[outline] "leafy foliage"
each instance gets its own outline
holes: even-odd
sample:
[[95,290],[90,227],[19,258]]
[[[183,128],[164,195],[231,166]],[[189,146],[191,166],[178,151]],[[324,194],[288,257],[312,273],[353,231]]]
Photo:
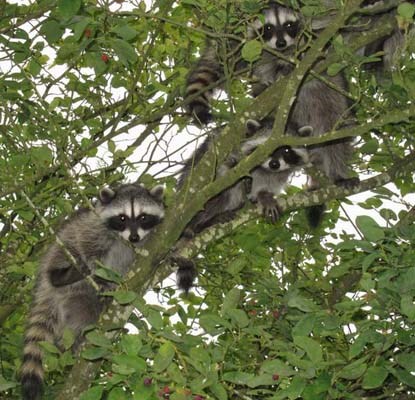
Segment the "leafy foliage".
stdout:
[[[321,227],[312,232],[306,225],[303,209],[286,216],[274,226],[258,217],[217,240],[210,239],[197,258],[199,276],[196,289],[186,298],[165,282],[153,292],[153,301],[144,301],[139,287],[123,287],[109,294],[120,309],[135,308],[129,319],[130,334],[120,332],[112,339],[100,328],[89,327],[81,356],[70,352],[75,339],[68,330],[59,344],[43,343],[47,376],[46,399],[62,398],[61,389],[70,378],[67,374],[79,359],[95,362],[100,370],[81,400],[116,399],[273,399],[411,399],[415,391],[414,335],[415,309],[414,227],[412,162],[388,187],[378,187],[363,198],[349,198],[344,204],[332,200]],[[254,63],[263,47],[258,41],[243,42],[248,21],[256,16],[264,2],[253,0],[219,2],[211,0],[97,1],[42,0],[25,4],[5,2],[0,22],[0,357],[0,398],[20,399],[18,378],[25,321],[29,310],[34,278],[43,249],[55,237],[54,229],[75,207],[88,206],[98,187],[126,179],[152,183],[155,178],[167,184],[167,203],[179,226],[186,224],[174,192],[175,176],[183,158],[190,153],[194,141],[181,97],[187,75],[207,36],[218,41],[221,54],[228,55],[228,39],[242,38],[241,58]],[[332,38],[326,69],[329,76],[343,71],[348,79],[357,127],[410,108],[415,98],[415,74],[413,30],[414,6],[406,1],[393,9],[406,40],[402,54],[396,54],[397,66],[391,74],[380,74],[374,67],[382,55],[361,56],[346,30]],[[395,163],[414,153],[414,123],[413,114],[364,133],[359,139],[353,167],[360,176],[387,173]],[[228,94],[213,101],[217,124],[239,118],[252,100],[248,95],[250,76],[235,80],[235,59],[224,56],[228,73],[225,85]],[[311,0],[300,2],[303,15],[319,17],[326,12],[322,3]],[[358,27],[366,13],[356,14],[351,22]],[[107,331],[117,330],[126,322],[120,318]],[[106,280],[115,278],[102,268],[101,274]],[[168,238],[173,245],[178,237],[173,231]],[[373,32],[380,30],[375,14]],[[342,5],[335,0],[330,11]],[[299,191],[291,187],[289,197]]]

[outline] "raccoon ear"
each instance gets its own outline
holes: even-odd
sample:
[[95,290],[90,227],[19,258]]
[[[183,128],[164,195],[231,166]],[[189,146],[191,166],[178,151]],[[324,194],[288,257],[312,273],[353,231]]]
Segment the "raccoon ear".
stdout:
[[150,192],[150,193],[156,200],[161,201],[163,200],[164,188],[165,190],[164,185],[157,185],[151,189]]
[[248,119],[246,122],[246,137],[250,137],[256,133],[262,126],[261,123],[256,120],[252,119]]
[[300,127],[298,130],[298,135],[301,137],[307,137],[312,136],[313,132],[313,127],[309,125],[307,125]]
[[110,203],[114,198],[116,194],[115,191],[108,187],[105,187],[101,189],[99,193],[99,200],[102,202],[100,203],[106,204]]

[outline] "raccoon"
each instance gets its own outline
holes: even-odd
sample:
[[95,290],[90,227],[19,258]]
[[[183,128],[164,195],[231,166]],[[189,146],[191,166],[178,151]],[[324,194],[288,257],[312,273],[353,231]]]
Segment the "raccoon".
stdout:
[[[243,177],[233,185],[215,196],[207,202],[204,208],[191,220],[186,229],[184,236],[192,236],[215,224],[229,221],[233,219],[237,210],[241,208],[248,199],[259,204],[263,211],[264,216],[272,222],[276,222],[280,214],[277,202],[274,197],[282,191],[294,171],[308,164],[308,154],[305,148],[298,147],[282,146],[274,151],[269,158],[260,165],[252,170],[247,177]],[[182,257],[173,257],[172,261],[178,265],[177,280],[179,288],[188,293],[196,276],[195,264],[191,261]],[[194,156],[187,161],[179,180],[178,185],[179,190],[183,185],[185,178],[189,175],[192,167],[198,163],[213,141],[208,138],[196,151]],[[255,137],[247,140],[242,144],[240,153],[245,156],[250,154],[260,145],[268,139],[272,131],[271,129],[265,129],[262,133]],[[239,157],[235,151],[218,169],[218,175],[222,176],[239,162]],[[248,120],[246,128],[246,136],[251,136],[263,127],[255,120]],[[302,136],[310,134],[310,127],[303,127],[301,131]],[[215,136],[220,134],[220,130],[215,130]]]
[[[223,63],[218,54],[217,42],[209,39],[206,43],[203,53],[188,77],[185,92],[185,98],[188,102],[188,110],[195,118],[195,122],[199,124],[207,124],[212,118],[209,102],[216,88],[224,77]],[[301,23],[297,13],[272,1],[264,11],[265,23],[264,25],[258,20],[248,28],[248,39],[260,37],[269,48],[283,52],[290,52],[296,45],[301,28]],[[253,65],[252,74],[256,82],[253,86],[252,92],[255,98],[268,86],[274,82],[280,74],[285,75],[291,72],[293,68],[291,64],[264,50],[260,60]],[[236,72],[248,66],[247,62],[238,59],[235,64]],[[238,42],[231,42],[231,48],[237,46]]]
[[[311,126],[313,136],[318,136],[330,131],[349,116],[349,105],[347,99],[340,93],[319,80],[313,79],[302,85],[298,93],[287,123],[286,133],[297,135],[302,126]],[[291,55],[301,39],[302,19],[295,11],[271,1],[263,11],[264,22],[258,19],[248,30],[248,36],[252,38],[260,36],[268,48]],[[352,153],[351,141],[344,140],[337,142],[330,142],[310,148],[309,154],[311,162],[333,183],[352,187],[359,183],[358,178],[349,178],[349,171],[347,163]],[[253,73],[257,80],[253,87],[253,95],[257,96],[277,79],[281,76],[289,74],[293,69],[290,64],[265,49],[260,59],[253,65]],[[217,54],[209,46],[194,70],[190,75],[186,92],[187,96],[194,95],[220,79],[218,74],[220,62],[212,56]],[[189,103],[189,110],[201,121],[210,119],[209,97],[212,91],[205,91]],[[321,219],[324,207],[318,206],[310,209],[308,214],[310,226],[314,227],[318,225]],[[346,81],[340,74],[334,77],[327,78],[342,90],[346,90]],[[309,185],[310,191],[319,187],[318,180],[309,179]]]
[[102,290],[112,289],[116,285],[93,276],[95,270],[102,264],[122,275],[128,271],[135,259],[134,246],[141,246],[148,234],[164,218],[163,193],[163,186],[156,186],[150,191],[137,184],[124,184],[115,189],[104,188],[100,191],[98,200],[93,210],[80,210],[65,223],[57,234],[72,257],[68,257],[66,252],[55,243],[50,246],[41,262],[34,291],[34,299],[25,336],[22,367],[20,373],[24,400],[38,400],[41,396],[43,383],[42,352],[38,342],[47,341],[59,345],[64,329],[71,329],[76,337],[74,351],[82,340],[82,331],[88,325],[96,322],[105,305],[99,294],[87,280],[85,276],[90,276]]
[[[248,196],[249,200],[259,205],[265,217],[274,223],[280,218],[280,211],[277,200],[274,198],[283,191],[293,173],[309,164],[309,157],[307,149],[303,147],[280,146],[263,163],[255,168],[250,172],[251,186]],[[271,135],[272,129],[266,127],[263,129],[262,124],[254,120],[247,120],[247,129],[250,135],[261,129],[261,134],[254,138],[246,141],[242,146],[242,153],[245,155],[252,153],[257,147],[265,142]],[[298,135],[305,137],[312,135],[312,127],[305,126],[298,129]]]

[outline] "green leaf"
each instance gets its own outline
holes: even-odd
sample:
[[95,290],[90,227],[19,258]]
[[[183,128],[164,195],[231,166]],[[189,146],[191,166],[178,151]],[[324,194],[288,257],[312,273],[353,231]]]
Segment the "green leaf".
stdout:
[[342,63],[334,63],[330,65],[327,70],[327,74],[330,76],[334,76],[336,75],[346,67],[346,64]]
[[227,392],[223,385],[219,383],[215,383],[215,384],[210,385],[209,389],[215,396],[218,400],[228,400]]
[[235,371],[230,371],[232,372],[227,372],[223,374],[223,380],[229,382],[242,385],[245,385],[247,381],[254,378],[254,375],[245,372]]
[[215,314],[203,314],[200,318],[199,320],[200,324],[204,330],[208,333],[213,335],[218,333],[220,331],[225,327],[231,329],[231,324],[230,326],[229,322]]
[[136,355],[129,355],[124,354],[120,355],[115,355],[113,358],[113,362],[117,364],[113,366],[113,371],[120,374],[124,375],[128,375],[135,372],[143,372],[147,369],[147,364],[145,360],[140,357]]
[[89,389],[81,394],[79,400],[100,400],[102,397],[104,388],[101,386],[96,386]]
[[356,223],[359,229],[362,233],[365,238],[366,239],[371,242],[376,242],[382,240],[385,236],[384,229],[380,227],[374,219],[368,216],[358,216],[356,219]]
[[91,331],[86,334],[86,338],[88,342],[97,346],[107,348],[112,348],[113,346],[111,341],[106,337],[102,334],[97,332],[98,331]]
[[294,375],[295,373],[294,369],[281,360],[276,359],[274,360],[268,360],[264,361],[260,368],[261,372],[267,373],[270,374],[277,374],[281,376],[281,377],[285,377]]
[[4,379],[3,376],[0,375],[0,392],[6,391],[15,387],[18,385],[17,382],[11,382]]
[[32,161],[38,165],[38,166],[45,167],[49,166],[52,162],[53,158],[53,156],[52,152],[50,148],[46,146],[40,146],[38,147],[32,147],[31,149],[31,153]]
[[82,357],[86,359],[91,361],[100,359],[107,355],[109,350],[101,347],[90,347],[82,351]]
[[238,327],[243,328],[249,325],[249,319],[244,310],[234,309],[233,310],[229,309],[231,310],[228,310],[228,315],[230,316],[231,320],[235,322],[238,326]]
[[409,22],[412,21],[415,14],[415,7],[414,5],[407,2],[400,4],[397,9],[399,15]]
[[295,336],[307,336],[312,332],[316,319],[315,315],[306,315],[300,320],[299,320],[292,330],[292,335]]
[[352,363],[347,365],[339,371],[338,376],[341,378],[349,380],[355,380],[359,378],[364,374],[367,369],[367,366],[365,362],[367,358],[363,358],[356,361]]
[[316,341],[315,340],[308,337],[300,336],[296,336],[295,335],[294,340],[295,345],[303,349],[307,354],[312,362],[316,364],[320,364],[322,361],[322,352],[321,345]]
[[74,343],[76,338],[73,331],[71,329],[67,328],[65,328],[62,337],[62,343],[64,347],[65,350],[67,350],[71,348]]
[[62,36],[64,32],[64,28],[60,26],[62,25],[61,24],[54,20],[49,20],[42,24],[42,25],[40,29],[40,33],[45,36],[45,38],[49,45],[56,43]]
[[381,386],[387,377],[389,373],[388,372],[384,367],[378,366],[373,366],[368,368],[363,378],[362,387],[365,389],[374,389]]
[[[118,283],[118,284],[121,283],[122,279],[121,275],[109,268],[103,267],[104,266],[101,267],[96,269],[94,273],[94,275],[98,277],[107,281]],[[116,292],[108,292],[108,295],[112,295]]]
[[134,39],[137,35],[137,31],[131,27],[127,25],[123,24],[124,25],[118,25],[113,28],[113,32],[115,33],[123,39],[127,41]]
[[288,302],[288,306],[292,308],[297,308],[302,311],[307,312],[317,311],[318,307],[312,302],[312,300],[306,298],[301,295],[300,295],[298,291],[293,291],[288,294],[289,295]]
[[114,291],[113,296],[118,303],[122,305],[130,304],[131,303],[137,298],[137,294],[135,292],[131,291],[123,291],[119,290],[115,292]]
[[39,341],[40,346],[45,350],[50,353],[55,354],[61,354],[61,351],[53,344],[49,342],[45,341],[41,341],[40,343]]
[[408,295],[402,295],[401,300],[400,306],[402,313],[406,315],[409,319],[411,321],[415,321],[415,306],[414,299],[412,295],[406,294]]
[[226,295],[224,299],[222,309],[224,313],[226,313],[230,310],[236,309],[238,305],[240,298],[240,290],[236,288],[232,288]]
[[163,327],[163,320],[161,315],[160,312],[152,309],[150,309],[146,318],[150,324],[154,329],[159,330]]
[[175,354],[175,350],[173,345],[169,342],[166,342],[161,346],[157,355],[155,356],[154,361],[154,370],[159,373],[165,370],[169,366],[172,361]]
[[257,60],[258,60],[261,55],[262,51],[262,43],[257,40],[251,40],[244,44],[244,45],[241,52],[242,58],[247,61],[251,63]]
[[286,389],[278,390],[276,394],[272,397],[272,400],[286,400],[287,398],[291,400],[295,400],[299,398],[302,394],[307,384],[307,382],[304,378],[296,376],[292,379],[292,380],[288,387]]
[[141,349],[143,345],[141,339],[138,335],[128,334],[130,335],[123,335],[121,339],[120,344],[122,351],[130,355],[138,354]]
[[130,397],[127,393],[126,391],[119,387],[114,387],[109,394],[107,400],[124,400],[130,399]]
[[155,391],[154,385],[144,385],[143,381],[140,381],[134,388],[134,394],[133,399],[136,400],[152,400],[157,399]]
[[404,353],[396,355],[395,358],[399,365],[405,369],[409,372],[411,372],[415,371],[415,356],[412,352],[410,353]]
[[81,0],[58,0],[57,5],[58,9],[62,16],[66,19],[68,19],[76,15],[79,10],[81,6]]
[[127,42],[123,40],[119,39],[112,39],[109,41],[112,48],[116,53],[120,59],[120,60],[123,64],[127,66],[131,63],[135,63],[138,59],[138,57],[136,53],[134,48]]

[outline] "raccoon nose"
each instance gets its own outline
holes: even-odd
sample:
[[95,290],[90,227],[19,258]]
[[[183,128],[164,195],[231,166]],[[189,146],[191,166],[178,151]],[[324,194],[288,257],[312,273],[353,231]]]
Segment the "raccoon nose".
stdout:
[[139,242],[140,238],[140,236],[136,233],[131,233],[129,237],[129,241],[133,243]]
[[279,38],[276,42],[276,47],[278,50],[282,50],[286,48],[287,44],[287,43],[284,38]]
[[271,160],[269,163],[269,168],[272,170],[278,170],[280,167],[280,162],[277,160]]

